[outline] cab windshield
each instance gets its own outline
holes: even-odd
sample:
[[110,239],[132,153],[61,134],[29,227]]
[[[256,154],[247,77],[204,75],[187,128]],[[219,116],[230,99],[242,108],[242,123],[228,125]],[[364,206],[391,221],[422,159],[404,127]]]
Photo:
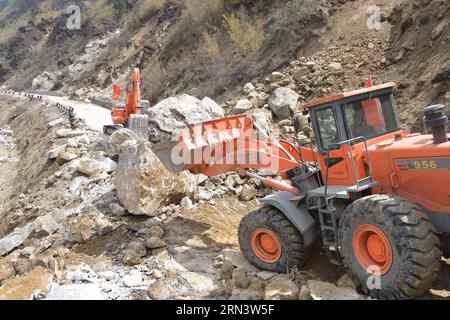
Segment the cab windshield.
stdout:
[[395,109],[395,103],[392,94],[386,94],[374,98],[341,104],[343,111],[347,135],[350,139],[364,136],[367,140],[376,137],[399,130],[399,124]]

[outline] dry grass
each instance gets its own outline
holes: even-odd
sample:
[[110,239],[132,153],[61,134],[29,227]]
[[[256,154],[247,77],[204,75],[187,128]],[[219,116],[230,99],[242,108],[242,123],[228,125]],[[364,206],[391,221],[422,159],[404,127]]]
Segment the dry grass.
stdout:
[[236,48],[240,54],[244,56],[253,55],[259,52],[263,44],[264,40],[264,28],[262,22],[256,18],[254,23],[249,21],[244,18],[240,18],[233,13],[232,14],[224,15],[225,26],[227,30],[229,38]]
[[17,32],[18,28],[17,26],[13,25],[9,25],[0,29],[0,44],[4,44],[8,43]]
[[215,58],[219,57],[221,52],[220,49],[219,43],[216,35],[210,35],[208,32],[204,31],[202,35],[202,42],[200,45],[201,50],[202,49],[203,53],[209,57]]
[[137,4],[137,14],[140,21],[141,21],[145,20],[152,11],[157,10],[163,9],[166,4],[167,0],[143,0]]

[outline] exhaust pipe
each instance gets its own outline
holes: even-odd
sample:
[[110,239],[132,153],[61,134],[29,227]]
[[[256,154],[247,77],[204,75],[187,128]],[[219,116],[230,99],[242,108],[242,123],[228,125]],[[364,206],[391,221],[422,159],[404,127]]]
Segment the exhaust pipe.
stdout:
[[448,117],[444,113],[445,105],[433,105],[424,109],[424,122],[426,127],[431,128],[434,142],[436,144],[444,143],[448,141],[447,132],[446,127],[448,123]]

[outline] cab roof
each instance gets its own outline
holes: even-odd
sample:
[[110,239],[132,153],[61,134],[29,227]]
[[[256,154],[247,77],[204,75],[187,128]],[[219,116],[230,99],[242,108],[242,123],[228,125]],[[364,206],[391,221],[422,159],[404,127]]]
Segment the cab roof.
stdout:
[[335,95],[317,99],[311,101],[300,105],[300,109],[307,109],[318,106],[331,103],[337,101],[343,100],[343,99],[355,96],[372,92],[390,88],[394,89],[396,88],[396,84],[392,82],[388,83],[364,88],[352,91],[340,93]]

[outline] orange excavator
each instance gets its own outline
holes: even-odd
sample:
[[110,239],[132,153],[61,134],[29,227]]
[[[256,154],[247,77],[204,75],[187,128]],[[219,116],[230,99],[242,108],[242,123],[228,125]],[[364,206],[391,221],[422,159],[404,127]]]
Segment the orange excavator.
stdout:
[[121,94],[121,89],[118,85],[114,84],[113,89],[113,106],[111,114],[112,115],[113,125],[105,125],[103,130],[105,134],[110,134],[119,129],[124,127],[128,128],[134,132],[140,137],[146,139],[148,138],[148,109],[150,105],[149,101],[145,100],[141,100],[141,95],[140,86],[141,82],[140,71],[138,68],[134,68],[130,80],[129,84],[127,87],[127,100],[126,104],[120,103],[118,101]]
[[[250,262],[261,269],[282,272],[305,264],[308,260],[313,244],[321,240],[325,252],[333,263],[345,266],[361,292],[379,299],[411,299],[421,295],[430,289],[439,272],[442,255],[450,258],[450,135],[447,131],[448,120],[443,105],[430,106],[424,110],[424,124],[433,134],[412,133],[401,130],[394,99],[395,83],[375,85],[369,82],[369,87],[316,100],[299,106],[299,112],[310,117],[317,145],[301,145],[275,139],[261,129],[252,117],[244,115],[192,125],[180,133],[178,139],[153,146],[154,151],[170,171],[177,172],[183,170],[213,176],[234,171],[240,174],[259,179],[277,191],[261,200],[262,206],[243,217],[238,230],[238,236],[241,249]],[[282,180],[257,174],[259,169],[281,175]]]

